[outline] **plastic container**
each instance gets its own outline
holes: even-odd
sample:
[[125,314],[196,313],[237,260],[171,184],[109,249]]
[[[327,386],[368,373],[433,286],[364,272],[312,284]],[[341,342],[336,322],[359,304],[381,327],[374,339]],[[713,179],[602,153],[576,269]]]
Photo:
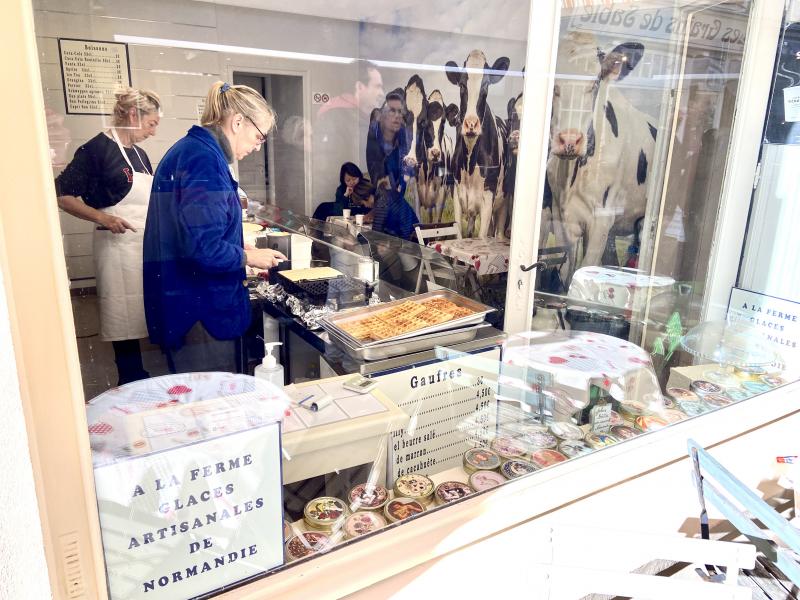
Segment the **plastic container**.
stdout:
[[265,380],[275,385],[281,389],[284,385],[284,373],[283,368],[278,362],[276,358],[272,353],[275,346],[281,345],[281,342],[265,342],[265,355],[261,364],[256,367],[254,371],[254,377]]
[[291,538],[286,544],[286,554],[289,561],[299,560],[310,555],[325,551],[330,545],[330,538],[324,533],[313,531],[315,532],[305,532]]
[[307,503],[304,509],[304,520],[307,526],[312,529],[330,532],[341,528],[348,514],[348,509],[343,501],[334,497],[318,497]]
[[478,492],[496,487],[500,485],[506,481],[506,478],[496,471],[480,470],[472,473],[469,478],[469,485],[474,491]]
[[567,456],[557,450],[549,449],[541,449],[531,453],[531,462],[540,468],[546,468],[553,465],[567,460]]
[[410,498],[401,497],[389,501],[384,508],[384,515],[389,522],[394,522],[401,521],[421,513],[426,510],[424,505],[418,501]]
[[381,511],[390,497],[388,491],[383,485],[377,484],[371,485],[366,483],[362,483],[355,486],[348,491],[348,500],[350,504],[350,508],[353,512],[361,510],[374,511]]
[[514,459],[524,456],[526,452],[525,446],[516,438],[502,436],[494,439],[491,443],[491,449],[503,459]]
[[500,472],[507,479],[513,479],[530,474],[538,470],[538,467],[532,463],[524,460],[513,459],[504,462],[501,466]]
[[496,453],[489,449],[481,447],[472,448],[464,453],[463,460],[464,469],[468,473],[473,473],[482,470],[495,470],[499,468],[501,464],[501,459]]
[[448,481],[440,484],[435,488],[434,496],[437,505],[443,505],[463,498],[473,493],[473,489],[468,485],[464,483],[456,481]]
[[409,498],[418,501],[426,506],[432,499],[435,486],[430,478],[420,474],[407,474],[396,479],[393,490],[396,498],[399,497]]
[[382,514],[371,511],[360,511],[352,514],[346,520],[343,527],[346,539],[353,539],[377,530],[387,525],[386,520]]

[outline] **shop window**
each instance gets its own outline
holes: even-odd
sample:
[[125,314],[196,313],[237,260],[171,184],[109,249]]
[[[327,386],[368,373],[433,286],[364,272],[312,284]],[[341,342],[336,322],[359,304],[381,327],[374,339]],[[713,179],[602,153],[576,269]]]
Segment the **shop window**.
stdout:
[[[365,15],[301,6],[254,9],[227,3],[144,2],[134,12],[75,3],[64,10],[34,1],[54,179],[60,199],[64,251],[70,282],[111,598],[212,595],[428,514],[516,479],[772,390],[795,378],[793,297],[772,265],[790,239],[791,185],[786,176],[792,141],[765,140],[762,172],[745,245],[719,247],[726,179],[747,38],[752,32],[752,2],[565,2],[560,16],[544,192],[517,188],[518,158],[544,142],[521,135],[525,109],[528,3],[470,3],[405,12],[379,2]],[[536,309],[529,332],[504,334],[514,239],[508,237],[518,218],[539,221]],[[743,259],[739,280],[719,281],[710,266]],[[711,306],[724,287],[732,306]],[[770,255],[760,242],[765,236],[780,240]],[[791,45],[793,23],[787,23],[782,43]]]

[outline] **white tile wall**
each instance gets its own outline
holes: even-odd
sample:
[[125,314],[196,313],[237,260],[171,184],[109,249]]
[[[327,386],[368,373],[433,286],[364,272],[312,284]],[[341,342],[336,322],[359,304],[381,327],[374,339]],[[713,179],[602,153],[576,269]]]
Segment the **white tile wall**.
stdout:
[[[483,48],[491,61],[501,54],[512,57],[512,68],[521,68],[525,50],[524,42],[446,34],[426,29],[409,30],[341,20],[319,18],[186,0],[34,0],[35,22],[45,103],[49,109],[63,115],[64,104],[57,43],[58,37],[114,41],[114,34],[223,44],[370,59],[388,57],[409,62],[444,63],[448,58],[461,62],[472,48]],[[165,152],[197,121],[197,107],[213,81],[230,80],[235,70],[265,74],[280,72],[306,75],[307,93],[324,92],[333,97],[353,90],[355,66],[262,57],[245,54],[229,54],[161,46],[129,45],[132,85],[154,89],[163,99],[164,114],[157,135],[142,144],[155,167]],[[332,199],[341,163],[350,159],[363,164],[363,142],[354,127],[352,139],[344,140],[337,149],[324,155],[316,154],[312,143],[310,196],[313,209],[319,202]],[[85,253],[92,225],[63,214],[61,219],[70,277],[92,276],[93,268]],[[72,138],[66,150],[69,158],[78,146],[98,133],[106,124],[100,116],[65,115],[64,124]],[[492,99],[496,114],[505,115],[506,100],[521,89],[521,80],[494,87]],[[383,76],[386,91],[405,84],[412,72],[404,69],[384,69]],[[454,87],[423,74],[441,88],[449,102],[458,99]],[[318,107],[309,104],[312,136]],[[264,195],[257,188],[254,197]]]

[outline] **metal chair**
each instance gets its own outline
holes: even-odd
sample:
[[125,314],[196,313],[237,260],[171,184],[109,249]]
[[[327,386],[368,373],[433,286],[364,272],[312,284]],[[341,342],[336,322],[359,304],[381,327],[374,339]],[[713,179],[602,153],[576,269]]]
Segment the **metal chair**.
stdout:
[[[689,455],[693,461],[695,482],[699,497],[701,512],[700,516],[701,534],[704,539],[709,538],[709,525],[706,504],[706,499],[725,516],[728,521],[732,524],[754,544],[759,551],[792,581],[795,585],[800,586],[800,563],[796,557],[800,552],[800,530],[795,528],[783,517],[713,458],[695,441],[690,439],[688,443]],[[770,539],[769,532],[775,535],[786,547],[780,547]],[[713,574],[714,569],[709,562],[707,568]],[[756,524],[754,518],[758,519],[763,527]],[[742,511],[734,501],[743,507]]]
[[[438,288],[445,287],[438,282],[452,282],[450,287],[457,288],[459,279],[466,277],[467,267],[456,261],[452,261],[452,270],[448,269],[438,268],[425,258],[424,250],[422,256],[422,266],[419,270],[416,285],[416,293],[421,292],[423,273],[427,276],[429,292],[432,287]],[[428,224],[416,223],[414,227],[418,243],[427,250],[427,242],[433,240],[439,240],[447,238],[461,239],[461,230],[455,223],[432,223]]]

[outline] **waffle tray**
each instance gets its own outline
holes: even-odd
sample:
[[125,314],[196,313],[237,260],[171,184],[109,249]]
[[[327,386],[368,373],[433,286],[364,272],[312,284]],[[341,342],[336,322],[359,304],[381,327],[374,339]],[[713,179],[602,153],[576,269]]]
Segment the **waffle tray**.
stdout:
[[432,349],[438,346],[448,346],[473,340],[476,336],[479,330],[490,326],[489,322],[476,325],[471,325],[461,328],[430,333],[420,337],[383,342],[367,347],[356,347],[346,340],[329,330],[328,335],[330,341],[339,347],[352,357],[359,360],[370,361],[381,360]]
[[[364,307],[341,312],[321,320],[320,325],[339,339],[345,341],[354,348],[367,348],[399,340],[403,340],[427,335],[436,332],[462,328],[471,325],[476,325],[483,322],[486,314],[496,309],[460,295],[449,290],[438,290],[373,306]],[[472,311],[469,315],[382,339],[378,341],[365,341],[357,339],[340,327],[341,324],[366,318],[395,307],[409,301],[423,302],[434,298],[440,298],[452,302],[458,306]]]

